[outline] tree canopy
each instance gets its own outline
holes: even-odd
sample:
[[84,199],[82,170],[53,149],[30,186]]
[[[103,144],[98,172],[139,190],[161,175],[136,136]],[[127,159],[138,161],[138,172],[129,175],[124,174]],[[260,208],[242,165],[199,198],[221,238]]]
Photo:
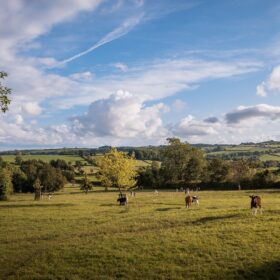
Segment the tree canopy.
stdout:
[[118,149],[112,148],[109,152],[105,153],[103,157],[97,161],[97,165],[100,169],[100,177],[102,185],[106,187],[115,187],[120,189],[127,189],[131,187],[135,186],[136,182],[135,178],[137,173],[135,169],[134,160],[129,157],[124,153],[116,150]]
[[[9,96],[11,92],[11,89],[2,85],[0,80],[0,110],[5,113],[8,109],[10,102]],[[0,79],[3,79],[9,75],[5,72],[0,72]]]
[[9,195],[12,193],[12,187],[13,189],[11,174],[10,170],[7,168],[1,168],[0,166],[0,200],[8,200]]

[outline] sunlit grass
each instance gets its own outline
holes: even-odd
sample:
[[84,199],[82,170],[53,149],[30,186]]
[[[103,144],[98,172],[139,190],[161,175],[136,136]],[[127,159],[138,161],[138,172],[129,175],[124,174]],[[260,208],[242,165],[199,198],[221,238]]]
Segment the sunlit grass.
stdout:
[[[68,162],[72,162],[72,164],[75,164],[75,161],[80,161],[84,163],[85,163],[85,161],[82,157],[73,155],[23,155],[21,156],[22,160],[30,160],[34,159],[37,160],[41,160],[45,162],[49,162],[51,160],[58,160],[56,159],[65,160],[68,164]],[[15,155],[1,155],[2,159],[10,163],[14,163],[15,161]]]
[[263,215],[252,216],[249,207],[249,195],[252,191],[221,192],[199,192],[200,207],[184,208],[184,193],[162,192],[157,197],[151,192],[137,193],[136,197],[129,197],[129,207],[121,207],[116,204],[117,192],[104,193],[97,190],[86,195],[75,188],[68,188],[53,197],[49,202],[46,197],[43,201],[35,202],[31,194],[13,196],[10,202],[0,202],[0,253],[0,279],[278,279],[280,273],[278,269],[280,256],[280,191],[257,191],[263,198]]

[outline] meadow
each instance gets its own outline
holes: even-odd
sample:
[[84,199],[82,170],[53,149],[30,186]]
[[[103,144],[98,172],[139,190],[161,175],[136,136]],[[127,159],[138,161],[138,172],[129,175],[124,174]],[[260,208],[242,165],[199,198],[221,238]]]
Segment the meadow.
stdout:
[[280,279],[280,190],[258,190],[257,193],[262,196],[263,215],[253,216],[249,208],[250,201],[248,195],[254,191],[215,191],[199,192],[200,206],[187,209],[184,204],[184,193],[172,191],[160,192],[157,197],[152,191],[137,192],[136,197],[129,197],[129,206],[117,206],[117,192],[104,192],[98,189],[87,194],[83,193],[76,187],[69,186],[49,200],[45,197],[42,201],[34,202],[32,194],[23,194],[13,195],[10,201],[0,203],[0,279],[154,279]]
[[[33,159],[37,160],[41,160],[45,162],[48,162],[52,160],[56,160],[60,159],[61,160],[65,160],[67,163],[70,162],[75,165],[75,161],[81,161],[79,162],[84,163],[86,162],[82,157],[73,155],[47,155],[39,154],[37,155],[21,155],[22,160],[33,160]],[[1,155],[1,158],[5,161],[10,163],[14,163],[15,161],[15,155]]]

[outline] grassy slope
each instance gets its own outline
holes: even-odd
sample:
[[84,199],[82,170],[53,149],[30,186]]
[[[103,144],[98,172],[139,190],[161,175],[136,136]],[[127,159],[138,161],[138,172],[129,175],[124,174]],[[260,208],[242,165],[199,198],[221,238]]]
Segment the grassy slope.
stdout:
[[280,161],[280,156],[277,152],[273,151],[280,148],[280,146],[278,145],[267,145],[261,146],[258,144],[254,145],[241,145],[224,147],[224,150],[220,151],[209,152],[206,154],[213,156],[222,156],[228,154],[234,154],[240,152],[240,153],[245,152],[252,152],[252,156],[255,151],[263,152],[267,152],[267,154],[262,155],[259,157],[261,161]]
[[[75,161],[78,161],[85,162],[85,160],[79,156],[63,155],[23,155],[21,156],[23,160],[35,159],[39,160],[39,159],[43,161],[48,162],[51,160],[55,160],[59,159],[64,160],[67,162],[71,161],[74,165]],[[3,160],[9,162],[14,162],[15,160],[15,156],[13,155],[2,155]]]
[[87,195],[70,188],[64,192],[58,194],[50,201],[34,202],[31,194],[13,196],[10,202],[0,202],[0,209],[0,275],[0,279],[275,279],[279,278],[280,240],[280,191],[257,191],[263,198],[264,214],[256,217],[250,215],[248,192],[200,192],[200,208],[185,209],[184,204],[184,193],[161,192],[158,197],[149,192],[140,193],[134,198],[130,198],[129,208],[116,206],[117,193],[102,193],[94,192]]

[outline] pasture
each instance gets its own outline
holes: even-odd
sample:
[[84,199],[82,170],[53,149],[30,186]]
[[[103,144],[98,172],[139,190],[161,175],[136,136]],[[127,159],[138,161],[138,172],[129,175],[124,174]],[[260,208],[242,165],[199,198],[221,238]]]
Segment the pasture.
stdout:
[[[83,157],[72,155],[45,155],[39,154],[37,155],[21,155],[22,160],[33,160],[33,159],[37,160],[41,160],[45,162],[48,162],[52,160],[56,160],[60,159],[61,160],[65,160],[67,163],[70,162],[75,165],[75,161],[79,161],[83,163],[87,162],[82,158]],[[15,155],[1,155],[2,159],[7,162],[12,163],[16,162],[15,161]]]
[[248,196],[253,191],[231,191],[199,192],[200,207],[193,206],[187,210],[184,203],[184,193],[163,191],[157,196],[150,192],[138,192],[136,197],[129,197],[129,207],[121,207],[116,204],[117,192],[109,192],[93,191],[86,195],[74,187],[69,187],[53,196],[53,200],[33,201],[33,194],[21,194],[12,196],[10,202],[0,202],[0,279],[153,279],[280,279],[280,190],[261,190],[254,192],[262,196],[263,215],[252,216],[249,209],[250,201]]

